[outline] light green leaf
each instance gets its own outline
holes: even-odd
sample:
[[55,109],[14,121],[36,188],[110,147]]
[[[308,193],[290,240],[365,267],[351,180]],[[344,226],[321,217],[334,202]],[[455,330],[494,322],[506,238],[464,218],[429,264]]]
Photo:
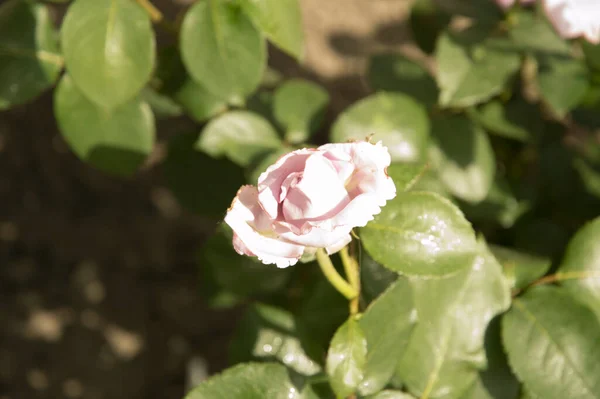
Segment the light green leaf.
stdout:
[[535,54],[543,53],[547,54],[566,55],[570,53],[570,47],[567,41],[559,36],[548,20],[541,15],[537,15],[530,12],[522,11],[511,14],[511,23],[513,24],[508,31],[511,39],[517,49],[522,51],[531,52]]
[[505,274],[513,289],[523,289],[533,282],[546,274],[552,265],[551,259],[542,257],[495,245],[490,245],[490,249],[502,266]]
[[162,51],[159,57],[159,62],[157,70],[157,76],[161,83],[160,90],[163,93],[173,98],[174,101],[178,103],[191,118],[198,122],[203,122],[217,114],[226,110],[227,107],[226,100],[209,92],[206,88],[189,77],[181,60],[180,55],[176,47],[169,47]]
[[397,192],[409,191],[420,179],[427,171],[430,167],[424,163],[392,163],[387,169],[387,174],[393,179]]
[[507,309],[510,303],[509,287],[502,274],[501,267],[481,243],[481,253],[474,262],[468,264],[458,273],[442,279],[428,279],[410,278],[414,295],[419,321],[398,368],[399,377],[407,386],[410,392],[424,398],[443,398],[460,397],[476,379],[478,371],[486,367],[486,358],[484,350],[484,339],[486,328],[494,316]]
[[410,192],[400,194],[394,199],[388,202],[379,215],[360,230],[361,240],[365,248],[374,259],[385,267],[403,274],[427,277],[439,277],[455,273],[471,264],[478,250],[473,229],[459,209],[447,200],[437,194],[424,192]]
[[378,91],[387,91],[400,92],[410,96],[426,106],[430,107],[436,104],[438,95],[438,89],[436,83],[426,69],[412,60],[410,60],[399,54],[385,54],[381,55],[376,55],[370,59],[368,74],[369,82],[372,88]]
[[332,340],[328,351],[326,365],[326,371],[330,378],[330,384],[335,393],[340,397],[346,397],[354,393],[363,379],[366,365],[367,347],[367,343],[365,335],[359,323],[352,316],[337,330]]
[[278,47],[297,59],[302,60],[304,53],[304,39],[302,25],[302,18],[299,0],[238,0],[246,14],[248,14],[254,23],[267,37],[271,41]]
[[200,137],[196,143],[195,147],[214,157],[225,156],[234,162],[245,167],[262,155],[280,147],[282,143],[276,132],[269,122],[257,114],[246,111],[230,111],[212,120],[204,128]]
[[31,1],[9,0],[0,6],[0,110],[29,101],[54,84],[62,67],[63,62],[62,58],[58,53],[56,34],[50,14],[46,5]]
[[557,272],[559,279],[564,280],[562,283],[568,292],[583,303],[588,305],[600,318],[600,216],[581,228],[571,240],[568,245],[565,255]]
[[366,365],[364,369],[364,376],[358,388],[361,395],[368,395],[376,393],[385,387],[393,375],[400,359],[405,350],[412,332],[417,321],[417,312],[414,305],[411,286],[407,279],[400,278],[380,296],[370,304],[360,319],[359,323],[367,340],[367,350]]
[[257,88],[261,80],[266,64],[266,44],[264,38],[238,6],[233,3],[220,0],[197,1],[187,12],[182,23],[180,35],[181,52],[183,61],[192,78],[205,87],[216,96],[228,99],[231,104],[243,104],[244,98]]
[[583,39],[581,43],[586,58],[586,62],[591,68],[596,70],[600,70],[600,44],[593,44]]
[[148,103],[157,119],[166,118],[164,119],[181,116],[183,113],[181,106],[168,96],[157,91],[152,88],[147,86],[141,90],[139,97],[141,101]]
[[309,139],[311,134],[316,132],[324,115],[326,107],[329,101],[329,96],[326,90],[319,86],[311,82],[298,79],[293,79],[287,81],[278,88],[275,92],[273,100],[273,114],[278,123],[284,128],[286,139],[292,143],[302,143]]
[[305,376],[311,376],[321,371],[320,366],[309,358],[304,351],[296,335],[295,321],[292,314],[285,310],[261,303],[252,305],[238,325],[236,333],[230,347],[230,362],[234,364],[253,360],[278,361],[287,367]]
[[203,292],[213,305],[218,305],[216,299],[223,297],[223,292],[228,293],[230,298],[237,300],[256,296],[262,296],[272,294],[284,288],[291,277],[292,269],[279,269],[270,265],[266,265],[252,257],[237,254],[233,248],[231,228],[224,224],[220,224],[215,234],[206,241],[200,252],[200,263],[204,277],[203,281],[204,285]]
[[523,142],[529,142],[539,133],[543,126],[541,114],[537,106],[531,104],[520,98],[517,98],[504,104],[498,100],[493,100],[479,108],[469,109],[469,116],[490,132],[499,136]]
[[374,395],[369,396],[365,399],[415,399],[413,396],[407,393],[399,391],[388,390],[384,390]]
[[354,104],[339,115],[332,128],[331,136],[332,142],[345,142],[349,140],[363,140],[373,133],[372,141],[376,142],[380,140],[387,146],[393,161],[406,162],[416,162],[423,159],[429,136],[429,121],[424,107],[408,96],[397,93],[379,93],[370,96]]
[[55,92],[54,112],[63,137],[76,155],[82,160],[103,171],[125,176],[131,175],[135,172],[152,150],[155,139],[155,130],[154,117],[150,108],[147,104],[135,99],[111,110],[102,108],[86,98],[75,85],[69,75],[64,75]]
[[453,117],[439,118],[435,119],[433,125],[433,145],[430,149],[430,157],[433,166],[437,169],[439,178],[445,185],[447,190],[459,198],[469,202],[476,203],[483,200],[488,194],[493,182],[496,168],[494,153],[488,137],[482,129],[463,116],[451,116]]
[[508,81],[517,71],[520,65],[520,58],[518,54],[507,50],[508,43],[500,39],[491,39],[483,40],[481,32],[477,32],[473,29],[469,29],[460,33],[444,33],[439,39],[436,50],[436,58],[438,62],[438,72],[437,79],[441,92],[439,98],[439,104],[444,107],[466,107],[483,102],[502,91]]
[[86,97],[99,105],[110,108],[118,106],[132,99],[149,80],[153,69],[155,57],[155,38],[149,16],[136,2],[128,0],[78,0],[69,7],[61,28],[61,41],[66,67],[74,82]]
[[521,298],[514,300],[512,309],[502,318],[502,334],[510,365],[520,379],[534,395],[546,399],[596,399],[600,397],[600,358],[598,354],[600,347],[600,325],[591,310],[572,299],[562,288],[544,286],[534,288]]
[[244,363],[228,369],[223,372],[212,377],[202,383],[186,395],[184,399],[306,399],[313,399],[317,396],[308,388],[303,389],[298,385],[296,380],[292,381],[286,368],[282,365],[274,363]]
[[[163,164],[163,173],[167,184],[181,205],[200,215],[221,219],[230,205],[241,185],[245,184],[243,169],[226,159],[216,159],[194,148],[194,144],[200,134],[196,132],[179,135],[169,141],[167,156]],[[208,191],[206,187],[212,187]]]
[[569,111],[577,106],[583,99],[590,85],[587,67],[582,61],[566,56],[540,56],[538,59],[538,83],[540,92],[544,100],[559,117],[564,117]]

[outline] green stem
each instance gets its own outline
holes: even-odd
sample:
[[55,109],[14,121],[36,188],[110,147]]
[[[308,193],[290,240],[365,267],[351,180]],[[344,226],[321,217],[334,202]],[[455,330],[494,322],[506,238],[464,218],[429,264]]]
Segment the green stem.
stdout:
[[159,23],[163,20],[163,16],[162,12],[158,9],[148,0],[136,0],[146,11],[149,15],[151,20],[155,23]]
[[323,248],[319,248],[316,253],[316,258],[319,265],[323,273],[327,279],[334,287],[338,291],[345,297],[349,300],[351,300],[357,297],[358,293],[347,281],[342,278],[336,270],[331,260]]
[[359,313],[359,295],[361,287],[360,286],[360,276],[359,265],[356,259],[353,258],[349,253],[348,245],[347,247],[342,248],[340,252],[340,256],[345,270],[346,275],[351,286],[357,294],[350,302],[350,314],[354,315]]

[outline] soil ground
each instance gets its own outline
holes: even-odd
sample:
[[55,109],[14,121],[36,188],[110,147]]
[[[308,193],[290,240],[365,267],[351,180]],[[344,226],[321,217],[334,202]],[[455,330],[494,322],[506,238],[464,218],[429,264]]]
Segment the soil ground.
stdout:
[[[33,103],[0,114],[0,399],[75,398],[102,399],[180,399],[185,393],[189,359],[205,359],[210,374],[226,366],[226,345],[240,310],[216,311],[208,309],[199,295],[196,251],[211,227],[179,207],[164,185],[159,166],[164,150],[160,144],[147,166],[133,179],[125,180],[109,177],[86,166],[74,157],[59,137],[52,113],[52,95],[48,92]],[[330,117],[366,93],[364,74],[369,54],[392,49],[411,52],[407,30],[403,21],[410,2],[401,0],[301,0],[306,38],[306,61],[300,66],[275,50],[270,63],[287,76],[303,76],[319,81],[329,89],[332,99]],[[196,128],[192,122],[180,119],[159,122],[159,136],[162,141],[181,131]],[[164,0],[154,3],[172,15],[186,5]]]

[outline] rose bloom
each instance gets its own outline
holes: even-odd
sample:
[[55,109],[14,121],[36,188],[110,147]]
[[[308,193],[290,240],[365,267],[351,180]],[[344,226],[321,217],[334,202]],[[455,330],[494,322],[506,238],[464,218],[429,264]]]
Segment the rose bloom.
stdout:
[[[513,6],[517,1],[518,0],[496,0],[496,2],[501,8],[506,10],[507,9]],[[533,4],[536,0],[520,0],[519,4],[525,5],[529,4]]]
[[337,252],[351,241],[351,228],[365,226],[387,201],[395,197],[396,189],[392,179],[385,172],[391,161],[388,150],[380,142],[373,144],[365,141],[340,144],[328,144],[315,149],[302,149],[286,154],[259,176],[257,187],[249,185],[241,187],[228,210],[225,221],[233,230],[233,244],[236,251],[243,255],[255,256],[265,264],[275,264],[279,267],[293,266],[305,252],[310,254],[323,247],[330,254]]
[[596,44],[600,44],[600,0],[544,0],[544,6],[548,17],[561,37],[566,38],[574,38],[582,36],[590,42]]

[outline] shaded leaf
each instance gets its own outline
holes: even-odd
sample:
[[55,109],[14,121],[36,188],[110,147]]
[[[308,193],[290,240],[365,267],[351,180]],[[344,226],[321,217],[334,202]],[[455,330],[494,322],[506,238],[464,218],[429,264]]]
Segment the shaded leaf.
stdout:
[[455,273],[471,264],[477,254],[477,245],[472,227],[457,207],[437,194],[424,192],[410,192],[397,195],[395,199],[388,202],[379,215],[360,230],[361,240],[365,248],[374,259],[385,267],[403,274],[420,276],[439,277]]
[[550,259],[495,245],[490,245],[490,249],[494,255],[503,267],[505,275],[513,288],[522,289],[546,274],[550,268],[552,263]]
[[371,87],[376,90],[401,92],[414,98],[425,106],[430,107],[436,104],[438,95],[438,89],[436,83],[429,73],[425,68],[411,60],[399,54],[383,54],[373,56],[369,63],[368,76]]
[[247,166],[258,157],[282,146],[281,140],[270,123],[259,115],[246,111],[230,111],[210,121],[204,128],[201,135],[196,143],[195,147],[214,157],[225,156],[234,162],[242,166]]
[[361,395],[373,394],[384,388],[392,377],[395,371],[399,361],[405,350],[417,321],[417,313],[414,305],[411,286],[407,279],[401,278],[370,304],[360,319],[359,323],[365,335],[367,342],[367,350],[366,365],[364,369],[364,376],[358,388]]
[[501,92],[510,78],[516,73],[520,65],[520,59],[519,55],[509,50],[507,42],[501,39],[485,39],[481,37],[482,33],[471,29],[458,33],[451,33],[447,32],[440,36],[436,49],[436,57],[438,64],[438,70],[437,81],[441,91],[439,98],[439,104],[444,107],[465,107],[480,103]]
[[371,258],[366,250],[361,250],[360,262],[361,284],[361,293],[365,300],[369,303],[379,296],[398,279],[398,274],[390,269],[384,267]]
[[510,37],[516,49],[536,54],[542,53],[546,54],[565,55],[570,53],[570,47],[567,41],[559,36],[548,20],[541,15],[537,15],[530,12],[522,11],[511,14],[511,21],[513,24],[508,31]]
[[564,117],[569,111],[577,106],[583,99],[589,87],[589,81],[588,70],[583,62],[566,56],[547,56],[538,58],[538,83],[540,92],[544,100],[559,117]]
[[73,80],[84,95],[99,105],[111,108],[122,104],[132,99],[149,80],[153,69],[155,57],[155,38],[149,16],[142,7],[135,2],[127,0],[78,0],[69,7],[61,28],[61,41],[66,67]]
[[534,395],[549,399],[559,398],[588,399],[600,397],[600,358],[598,354],[600,347],[600,325],[590,310],[569,297],[564,290],[556,287],[542,286],[530,290],[521,298],[514,300],[512,309],[503,317],[502,326],[503,341],[507,352],[510,365],[520,379]]
[[330,378],[330,383],[335,393],[340,397],[345,397],[355,392],[358,387],[359,383],[363,380],[366,362],[367,350],[367,343],[365,335],[359,323],[352,316],[337,330],[332,340],[328,351],[326,365],[326,371]]
[[482,129],[463,116],[453,116],[444,118],[436,118],[433,122],[433,145],[430,149],[430,156],[433,166],[437,169],[440,180],[445,184],[447,190],[459,198],[469,202],[475,203],[483,200],[488,194],[495,176],[495,156],[488,137]]
[[218,97],[226,98],[231,104],[243,104],[244,98],[257,88],[261,80],[266,64],[266,44],[262,36],[249,19],[235,3],[218,0],[197,1],[187,12],[182,23],[180,35],[181,52],[183,61],[192,78]]
[[111,110],[102,108],[86,98],[78,89],[69,75],[64,75],[61,80],[55,92],[54,112],[63,137],[76,155],[82,160],[103,171],[125,176],[132,175],[151,152],[155,141],[155,130],[154,117],[149,105],[136,99]]
[[195,132],[179,135],[169,141],[167,156],[163,164],[163,172],[168,186],[180,203],[188,209],[198,214],[215,218],[222,218],[227,210],[241,185],[245,182],[242,168],[234,164],[229,159],[216,159],[193,147],[198,138],[199,134]]
[[55,29],[47,6],[33,1],[10,0],[0,6],[0,110],[29,101],[54,84],[62,67],[63,59],[58,53],[58,46]]
[[425,108],[410,97],[397,93],[378,93],[361,100],[342,112],[332,127],[331,138],[332,142],[345,142],[349,140],[363,140],[373,133],[372,141],[376,142],[381,140],[387,146],[393,161],[414,162],[422,160],[429,137],[429,123]]
[[414,2],[411,11],[409,19],[410,26],[413,37],[418,46],[425,52],[429,54],[433,53],[437,39],[443,29],[447,26],[451,19],[451,15],[438,8],[433,0],[419,0]]
[[322,369],[307,356],[301,346],[300,342],[296,336],[295,322],[292,314],[285,310],[261,303],[257,303],[251,306],[239,323],[233,340],[230,347],[230,359],[233,364],[255,360],[278,361],[302,375],[309,376],[317,373]]
[[285,138],[292,143],[302,143],[309,139],[312,133],[315,133],[319,126],[323,117],[329,98],[327,91],[318,85],[308,81],[297,79],[293,79],[287,81],[278,88],[275,92],[273,100],[273,113],[276,120],[283,128],[285,132]]

